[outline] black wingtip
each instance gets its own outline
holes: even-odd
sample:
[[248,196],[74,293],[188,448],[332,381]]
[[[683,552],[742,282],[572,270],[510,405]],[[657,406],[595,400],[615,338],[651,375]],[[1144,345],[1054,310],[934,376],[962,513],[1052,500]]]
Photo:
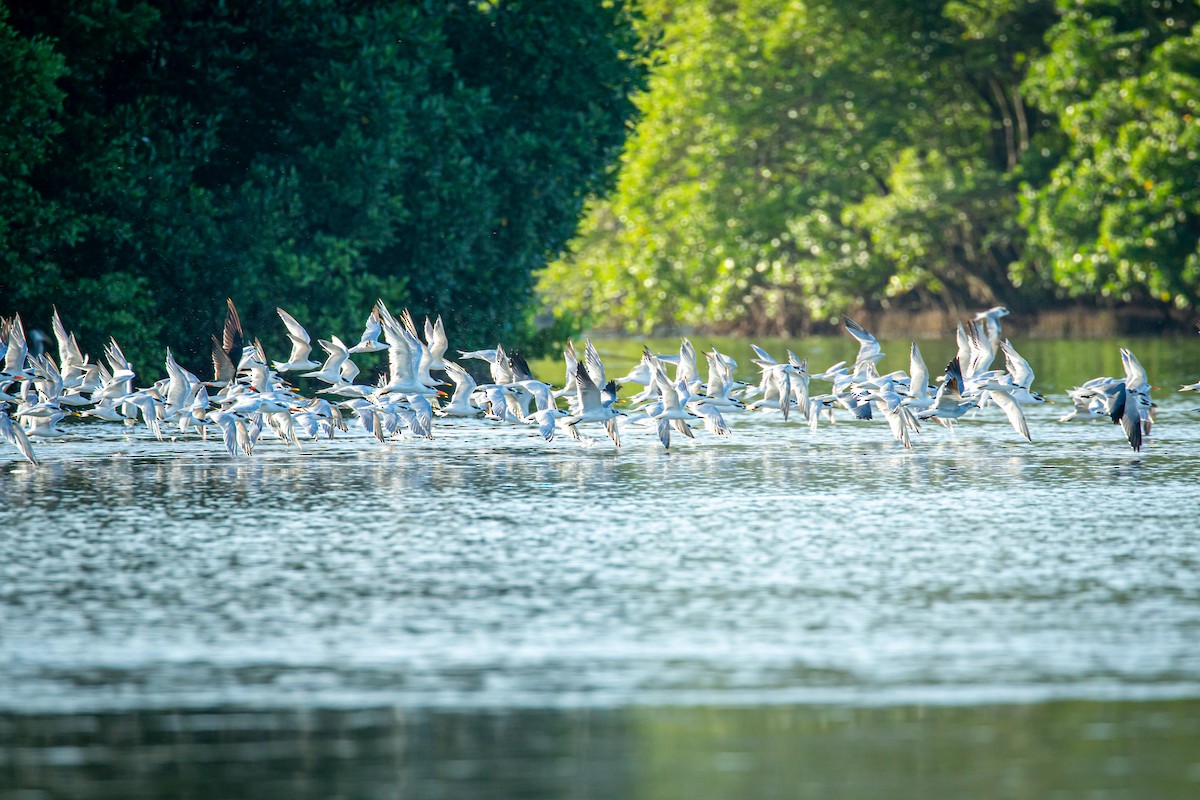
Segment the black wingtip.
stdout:
[[533,378],[530,368],[525,358],[519,352],[514,351],[507,361],[514,372],[515,376],[519,381],[532,380]]

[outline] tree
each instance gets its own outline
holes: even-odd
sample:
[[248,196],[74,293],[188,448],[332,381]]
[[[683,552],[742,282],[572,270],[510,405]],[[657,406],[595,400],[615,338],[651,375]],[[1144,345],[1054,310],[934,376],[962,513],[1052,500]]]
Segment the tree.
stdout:
[[1041,126],[1041,114],[1027,107],[1019,90],[1029,54],[1037,51],[1053,11],[1049,0],[972,3],[870,1],[855,2],[651,3],[644,35],[661,36],[662,49],[647,93],[637,99],[644,116],[627,149],[617,193],[596,205],[568,257],[546,271],[542,285],[547,296],[574,314],[591,307],[602,322],[642,330],[659,322],[791,332],[855,305],[911,299],[950,307],[1015,300],[1023,231],[1015,221],[1020,177],[1032,164],[1030,143]]
[[[3,171],[4,206],[44,215],[38,225],[11,225],[1,233],[0,311],[45,320],[54,302],[93,347],[112,333],[141,365],[158,365],[165,343],[199,363],[229,295],[236,299],[249,332],[263,334],[268,349],[285,346],[274,306],[284,306],[319,335],[355,336],[377,296],[420,313],[443,313],[455,337],[474,344],[523,334],[532,296],[531,272],[562,248],[573,232],[585,197],[605,190],[634,109],[629,99],[644,74],[629,10],[622,3],[569,0],[560,3],[484,2],[397,3],[380,0],[285,0],[248,4],[187,0],[168,4],[111,0],[8,1],[7,36],[29,52],[17,66],[44,76],[40,83],[17,79],[5,86],[21,96],[20,114],[46,120]],[[37,203],[20,203],[22,190]]]
[[1028,184],[1023,196],[1023,222],[1030,227],[1030,252],[1025,256],[1030,269],[1046,269],[1067,295],[1170,304],[1183,309],[1200,305],[1200,26],[1200,8],[1194,3],[1165,0],[1154,3],[1123,4],[1089,1],[1060,3],[1061,21],[1049,32],[1050,51],[1034,64],[1024,88],[1046,113],[1055,113],[1065,145],[1046,182]]

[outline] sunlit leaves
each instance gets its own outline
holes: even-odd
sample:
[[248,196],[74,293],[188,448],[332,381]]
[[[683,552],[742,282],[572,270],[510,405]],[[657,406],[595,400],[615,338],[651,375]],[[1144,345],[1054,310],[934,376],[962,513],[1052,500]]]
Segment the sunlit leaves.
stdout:
[[[1021,232],[1013,219],[1017,183],[1039,120],[1017,91],[1027,50],[1040,46],[1048,2],[1000,2],[967,25],[936,1],[909,3],[760,2],[648,4],[647,21],[662,33],[660,55],[647,92],[638,100],[643,116],[624,156],[617,192],[608,202],[597,202],[571,256],[543,273],[542,291],[554,303],[607,325],[645,331],[659,325],[794,330],[850,307],[915,294],[948,306],[992,301],[1011,288]],[[934,188],[947,175],[956,180]]]
[[1059,108],[1059,123],[1069,145],[1044,185],[1029,187],[1024,196],[1024,222],[1030,226],[1032,249],[1026,260],[1046,259],[1058,284],[1071,294],[1195,306],[1200,300],[1200,33],[1195,26],[1200,12],[1194,5],[1165,1],[1136,14],[1108,5],[1087,3],[1067,8],[1062,22],[1052,32],[1052,51],[1033,67],[1027,90],[1045,106]]

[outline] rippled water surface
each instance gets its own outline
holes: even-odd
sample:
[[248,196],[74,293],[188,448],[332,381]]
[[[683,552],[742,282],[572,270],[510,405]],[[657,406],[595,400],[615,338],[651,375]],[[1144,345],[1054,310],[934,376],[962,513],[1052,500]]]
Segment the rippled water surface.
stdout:
[[[0,455],[0,796],[221,795],[242,784],[255,796],[579,796],[819,796],[878,797],[887,780],[908,780],[895,796],[1041,796],[1195,797],[1200,788],[1200,412],[1200,399],[1168,390],[1200,378],[1196,343],[1145,342],[1135,348],[1160,386],[1158,422],[1141,455],[1130,450],[1112,424],[1058,424],[1062,404],[1028,409],[1035,444],[1024,444],[994,409],[949,431],[927,426],[909,453],[892,443],[885,423],[841,423],[814,432],[770,414],[738,416],[727,441],[702,435],[665,453],[652,435],[630,425],[617,452],[602,435],[592,447],[480,421],[438,425],[435,440],[379,444],[360,431],[296,450],[265,440],[251,458],[230,459],[217,442],[161,441],[116,425],[76,425],[67,441],[39,444],[40,469]],[[1024,349],[1054,400],[1072,383],[1121,370],[1111,343],[1032,343]],[[808,342],[817,368],[854,352],[842,342]],[[629,366],[633,346],[609,342],[610,372]]]

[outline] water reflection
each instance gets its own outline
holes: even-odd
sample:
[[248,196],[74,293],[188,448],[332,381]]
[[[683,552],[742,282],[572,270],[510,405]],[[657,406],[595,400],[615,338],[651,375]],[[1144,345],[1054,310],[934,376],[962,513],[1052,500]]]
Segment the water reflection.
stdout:
[[0,798],[34,797],[109,798],[209,797],[306,798],[355,797],[469,798],[498,797],[551,798],[671,797],[740,798],[804,797],[821,798],[1039,797],[1192,798],[1200,789],[1200,763],[1194,745],[1200,729],[1194,702],[1125,703],[1078,702],[974,707],[904,706],[877,708],[790,706],[762,708],[694,707],[603,710],[483,712],[364,710],[154,712],[132,715],[0,716]]

